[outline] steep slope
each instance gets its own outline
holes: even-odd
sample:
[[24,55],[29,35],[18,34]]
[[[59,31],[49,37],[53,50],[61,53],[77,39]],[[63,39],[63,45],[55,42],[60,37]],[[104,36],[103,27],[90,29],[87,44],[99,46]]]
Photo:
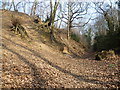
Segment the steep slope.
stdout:
[[[59,52],[61,51],[54,49],[57,47],[51,47],[49,43],[45,43],[40,39],[38,39],[38,38],[40,34],[32,28],[34,28],[34,25],[32,24],[32,20],[28,15],[24,17],[28,17],[30,21],[28,22],[26,26],[25,25],[26,29],[30,29],[27,31],[30,36],[30,39],[26,40],[19,37],[12,32],[11,32],[9,28],[10,22],[9,22],[4,18],[10,18],[9,15],[4,16],[4,13],[2,18],[3,20],[2,27],[3,25],[2,32],[2,41],[3,51],[2,49],[3,55],[2,59],[3,65],[3,75],[2,73],[3,88],[36,88],[40,87],[45,88],[92,88],[104,88],[102,87],[109,88],[117,88],[118,82],[119,82],[118,77],[118,66],[117,64],[119,60],[119,58],[116,60],[106,61],[108,60],[102,61],[98,61],[79,58],[74,58],[70,55],[66,55]],[[63,43],[67,45],[67,41],[64,39],[62,39]],[[110,64],[115,64],[111,67]],[[8,12],[12,13],[16,14],[15,12]],[[8,13],[7,10],[5,13]],[[61,36],[64,35],[63,33]],[[59,39],[61,38],[56,37]]]

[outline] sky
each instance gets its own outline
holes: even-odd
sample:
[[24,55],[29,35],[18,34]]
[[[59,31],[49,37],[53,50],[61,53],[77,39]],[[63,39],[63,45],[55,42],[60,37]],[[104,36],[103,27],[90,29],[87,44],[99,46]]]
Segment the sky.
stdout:
[[[104,2],[102,1],[107,2],[109,2],[109,0],[64,0],[66,3],[66,1],[75,2],[91,2],[89,1],[94,2]],[[48,0],[36,0],[39,1],[50,1]],[[28,0],[32,2],[35,0]],[[14,0],[17,1],[22,1],[20,0]],[[116,0],[110,0],[113,1],[118,1]],[[4,0],[4,1],[8,1],[8,0]],[[13,1],[11,0],[9,0],[9,1]],[[3,0],[0,0],[1,1]],[[53,0],[53,1],[54,1],[55,0]]]

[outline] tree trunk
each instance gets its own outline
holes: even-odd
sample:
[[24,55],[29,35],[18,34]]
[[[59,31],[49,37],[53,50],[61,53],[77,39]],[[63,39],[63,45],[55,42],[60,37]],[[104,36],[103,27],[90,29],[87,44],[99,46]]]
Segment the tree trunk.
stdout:
[[106,13],[104,15],[105,19],[107,22],[108,28],[110,33],[112,33],[114,30],[114,23],[110,16]]
[[32,7],[31,12],[30,16],[31,14],[33,17],[36,13],[37,4],[37,0],[35,0]]
[[49,26],[51,26],[53,17],[53,11],[52,4],[52,0],[50,0],[50,6],[51,10],[50,15]]
[[71,22],[72,16],[71,8],[71,4],[72,3],[68,2],[68,23],[67,28],[68,26],[67,34],[67,38],[69,41],[70,37],[70,33],[72,25],[72,20]]
[[120,0],[118,0],[118,16],[119,28],[120,26]]
[[14,12],[16,10],[14,2],[14,0],[12,0],[9,10],[11,10],[13,4]]
[[14,7],[14,11],[16,11],[16,9],[15,5],[14,0],[12,0],[13,6]]
[[[51,27],[50,32],[51,38],[52,43],[55,39],[54,32],[53,28],[54,30],[54,23],[57,9],[58,5],[60,0],[57,1],[59,2],[55,1],[54,8],[53,10],[52,7],[52,0],[50,0],[50,5],[51,11],[49,24]],[[53,26],[51,26],[51,25],[52,25]]]
[[67,34],[67,38],[69,41],[70,35],[70,6],[68,1],[68,24],[67,28],[68,26]]

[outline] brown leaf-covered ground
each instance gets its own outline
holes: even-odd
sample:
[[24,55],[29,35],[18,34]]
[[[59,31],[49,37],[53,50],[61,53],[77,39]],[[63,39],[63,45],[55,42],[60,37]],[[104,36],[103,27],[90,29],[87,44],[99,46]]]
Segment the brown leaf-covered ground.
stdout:
[[37,40],[33,40],[30,42],[27,41],[22,39],[10,32],[7,28],[3,28],[2,31],[2,53],[3,53],[1,61],[2,61],[2,79],[3,85],[2,83],[2,88],[118,88],[119,84],[120,84],[119,79],[119,78],[120,57],[116,55],[116,58],[105,60],[100,61],[94,60],[94,54],[89,52],[83,56],[79,57],[73,57],[70,55],[66,55],[61,53],[57,50]]
[[46,45],[42,43],[36,41],[36,42],[27,43],[18,38],[10,37],[10,35],[6,35],[5,37],[4,35],[2,39],[3,43],[3,60],[2,58],[3,64],[3,73],[2,77],[3,81],[3,88],[40,88],[38,87],[47,88],[63,88],[61,87],[68,88],[118,88],[119,81],[118,76],[118,63],[120,59],[119,57],[115,59],[109,60],[107,60],[97,61],[91,58],[86,57],[78,58],[73,58],[69,55],[65,55],[60,53]]

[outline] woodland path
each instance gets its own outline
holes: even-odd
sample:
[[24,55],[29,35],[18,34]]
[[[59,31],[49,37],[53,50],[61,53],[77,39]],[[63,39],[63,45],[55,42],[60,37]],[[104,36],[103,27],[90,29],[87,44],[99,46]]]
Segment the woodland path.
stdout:
[[[108,60],[100,61],[92,60],[90,57],[91,54],[83,56],[82,58],[74,58],[68,55],[63,55],[65,54],[60,53],[44,44],[36,41],[28,44],[20,39],[11,37],[6,35],[7,36],[3,36],[3,60],[2,58],[3,64],[3,73],[2,77],[3,81],[3,88],[36,88],[40,87],[45,88],[51,88],[49,87],[56,88],[117,88],[119,83],[118,76],[118,64],[119,58],[115,60]],[[90,56],[89,57],[89,58],[86,57]]]

